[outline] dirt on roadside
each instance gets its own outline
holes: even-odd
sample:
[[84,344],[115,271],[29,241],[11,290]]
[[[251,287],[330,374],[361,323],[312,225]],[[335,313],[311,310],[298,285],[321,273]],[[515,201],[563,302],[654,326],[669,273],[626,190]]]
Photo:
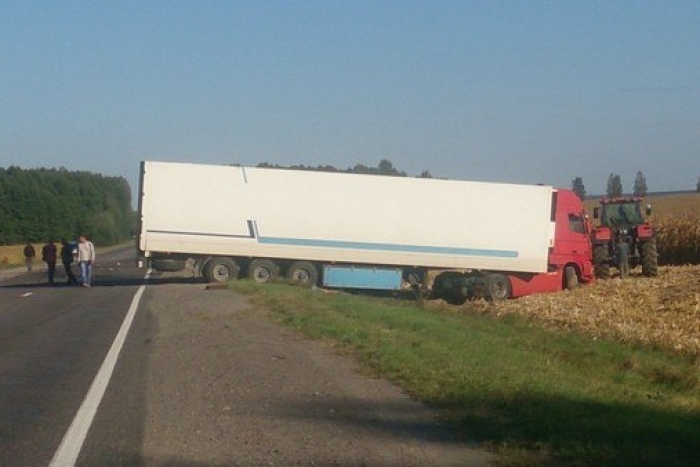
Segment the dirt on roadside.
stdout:
[[337,355],[320,343],[307,341],[290,331],[268,321],[241,296],[225,289],[206,290],[206,285],[170,283],[150,288],[138,313],[151,313],[156,331],[150,346],[145,394],[146,406],[143,453],[146,465],[373,465],[382,466],[445,465],[476,466],[486,465],[494,459],[488,452],[455,440],[437,420],[435,412],[413,401],[389,382],[360,375],[356,364],[349,358]]

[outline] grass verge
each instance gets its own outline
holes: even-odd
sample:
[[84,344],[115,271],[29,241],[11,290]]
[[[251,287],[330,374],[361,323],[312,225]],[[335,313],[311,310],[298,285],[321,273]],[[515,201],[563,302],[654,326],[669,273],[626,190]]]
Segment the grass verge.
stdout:
[[505,463],[515,465],[700,465],[700,405],[697,362],[661,352],[606,340],[595,340],[572,333],[558,333],[541,328],[517,315],[500,316],[450,307],[424,307],[415,302],[338,293],[326,293],[283,284],[260,285],[246,281],[232,282],[232,288],[249,296],[253,303],[270,311],[273,319],[355,356],[368,371],[391,380],[415,398],[440,410],[445,422],[463,439],[474,440],[502,454]]

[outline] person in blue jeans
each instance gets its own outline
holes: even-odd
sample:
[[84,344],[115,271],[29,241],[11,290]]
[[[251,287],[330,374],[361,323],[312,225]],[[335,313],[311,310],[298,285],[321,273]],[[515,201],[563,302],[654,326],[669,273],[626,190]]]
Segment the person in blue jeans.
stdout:
[[93,243],[84,235],[79,237],[78,250],[78,259],[84,287],[91,287],[92,271],[92,264],[95,259],[95,249]]

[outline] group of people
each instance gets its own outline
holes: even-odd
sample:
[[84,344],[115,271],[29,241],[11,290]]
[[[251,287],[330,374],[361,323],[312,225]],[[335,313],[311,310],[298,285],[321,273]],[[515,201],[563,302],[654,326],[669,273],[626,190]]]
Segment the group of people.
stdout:
[[[54,241],[50,240],[41,248],[42,260],[47,263],[48,280],[49,284],[54,284],[56,264],[59,257],[66,273],[66,280],[68,284],[77,284],[78,280],[72,270],[72,265],[76,260],[79,266],[83,287],[91,287],[92,277],[92,265],[95,260],[95,249],[93,243],[84,235],[79,237],[77,244],[64,239],[61,240],[61,247],[60,254]],[[24,248],[24,255],[28,272],[32,271],[34,261],[36,257],[36,251],[29,241]]]

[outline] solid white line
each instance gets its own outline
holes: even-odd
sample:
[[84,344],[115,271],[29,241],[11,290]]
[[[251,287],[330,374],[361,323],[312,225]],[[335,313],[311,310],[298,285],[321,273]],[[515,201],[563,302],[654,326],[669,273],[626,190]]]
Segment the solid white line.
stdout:
[[[111,347],[67,432],[66,432],[58,449],[49,465],[51,467],[70,467],[74,466],[92,423],[97,410],[106,390],[127,335],[136,313],[140,299],[145,289],[145,285],[141,285],[135,295],[125,318]],[[145,279],[149,278],[152,269],[148,269]]]

